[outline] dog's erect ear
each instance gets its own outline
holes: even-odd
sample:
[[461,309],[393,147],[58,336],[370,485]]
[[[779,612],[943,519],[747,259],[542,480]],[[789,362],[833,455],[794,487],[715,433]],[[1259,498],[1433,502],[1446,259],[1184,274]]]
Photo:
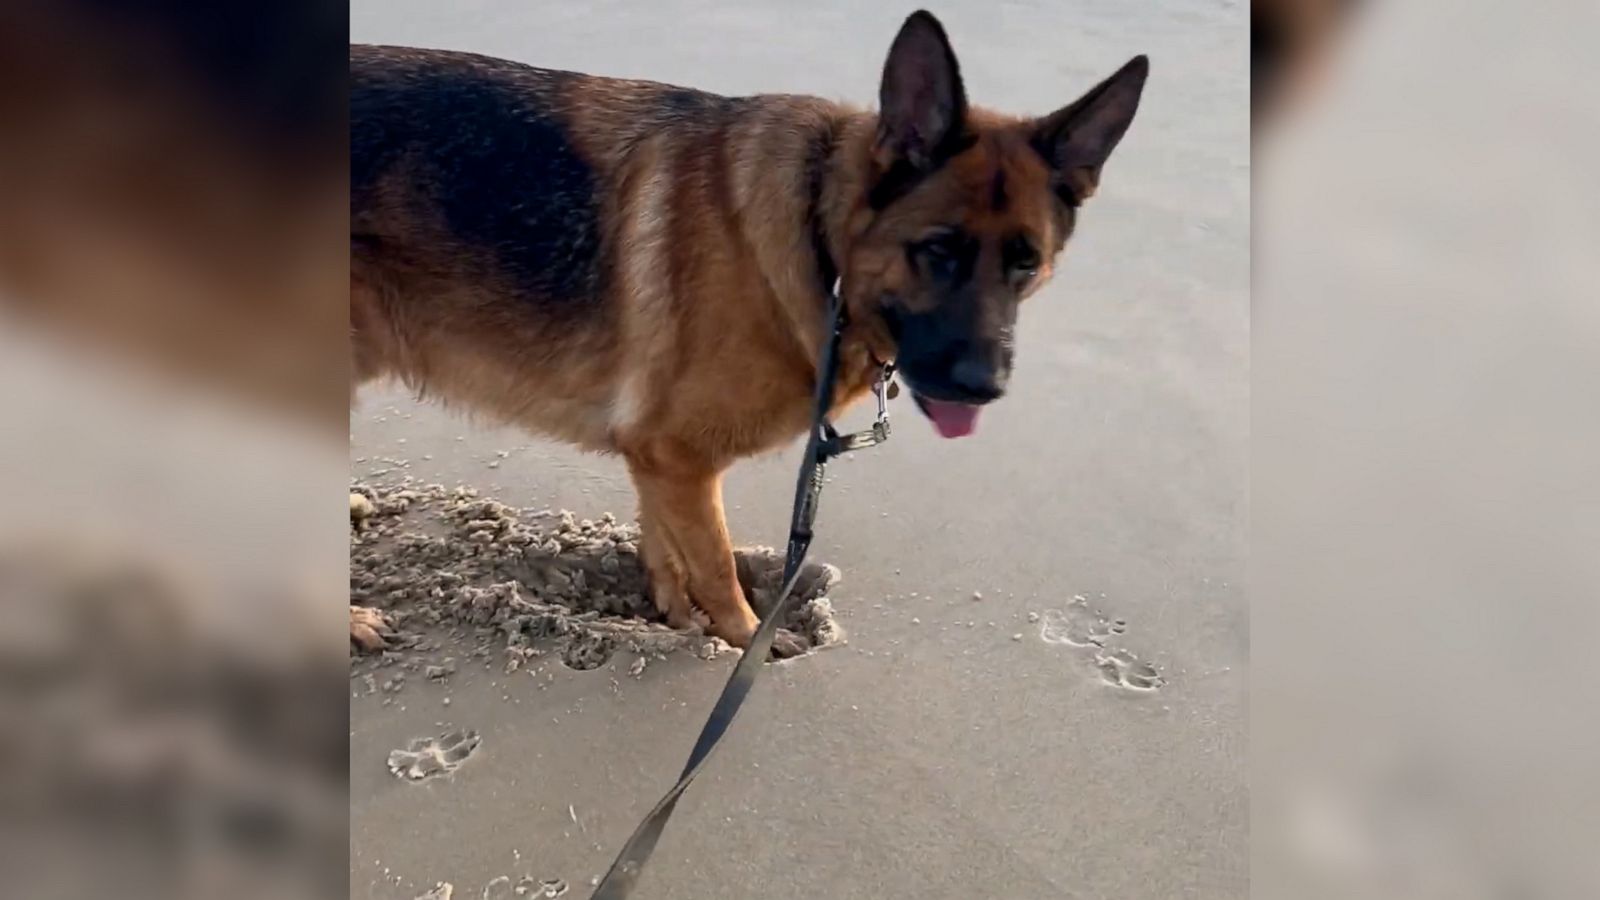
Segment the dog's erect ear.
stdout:
[[919,10],[907,18],[892,45],[885,65],[880,90],[880,119],[877,148],[880,164],[903,161],[920,170],[931,169],[960,134],[968,105],[957,62],[942,25],[928,12]]
[[1038,150],[1057,172],[1059,192],[1071,206],[1091,196],[1097,187],[1102,166],[1125,134],[1136,112],[1149,69],[1148,57],[1140,54],[1078,100],[1038,121],[1033,141]]

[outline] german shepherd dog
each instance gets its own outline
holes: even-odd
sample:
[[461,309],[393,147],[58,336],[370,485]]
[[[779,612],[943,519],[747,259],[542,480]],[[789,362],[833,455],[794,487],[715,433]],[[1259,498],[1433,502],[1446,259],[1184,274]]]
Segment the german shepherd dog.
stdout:
[[375,46],[351,47],[351,326],[355,380],[395,375],[420,392],[625,460],[639,498],[640,553],[655,603],[670,624],[682,628],[703,613],[713,634],[745,647],[759,624],[738,583],[721,497],[721,475],[735,460],[775,448],[806,432],[835,279],[849,318],[841,347],[836,410],[868,393],[883,364],[893,361],[920,409],[945,438],[972,433],[982,406],[1004,395],[1011,371],[1018,304],[1041,287],[1135,112],[1148,71],[1147,57],[1136,57],[1076,101],[1042,118],[1016,118],[969,106],[955,55],[939,21],[921,10],[907,18],[887,53],[876,113],[808,96],[766,95],[732,98],[663,84],[554,71],[467,53]]

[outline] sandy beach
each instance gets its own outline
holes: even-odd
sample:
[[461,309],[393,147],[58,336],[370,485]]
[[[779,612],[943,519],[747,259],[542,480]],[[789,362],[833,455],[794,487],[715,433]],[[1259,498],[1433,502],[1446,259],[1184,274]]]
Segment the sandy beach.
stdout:
[[[710,769],[686,795],[642,883],[639,897],[890,898],[1244,898],[1248,889],[1247,781],[1249,326],[1248,6],[1212,0],[1071,3],[946,3],[934,9],[948,28],[975,104],[1042,114],[1076,97],[1135,53],[1149,53],[1153,70],[1139,115],[1083,216],[1053,283],[1023,309],[1013,389],[969,439],[942,441],[905,396],[892,404],[893,439],[832,465],[812,554],[841,573],[826,592],[843,637],[769,669]],[[676,774],[735,655],[614,644],[593,667],[573,667],[557,636],[532,641],[513,665],[503,636],[485,637],[471,621],[418,619],[404,629],[419,644],[352,666],[350,713],[350,896],[411,900],[448,883],[455,898],[586,896],[627,835]],[[888,42],[909,7],[760,2],[548,5],[365,0],[351,5],[351,40],[471,50],[546,66],[672,82],[728,93],[799,92],[870,104]],[[536,523],[567,509],[576,520],[631,519],[635,504],[621,463],[415,401],[401,388],[364,388],[351,417],[351,479],[368,485],[465,486]],[[798,447],[735,467],[728,484],[729,522],[738,545],[782,545]]]

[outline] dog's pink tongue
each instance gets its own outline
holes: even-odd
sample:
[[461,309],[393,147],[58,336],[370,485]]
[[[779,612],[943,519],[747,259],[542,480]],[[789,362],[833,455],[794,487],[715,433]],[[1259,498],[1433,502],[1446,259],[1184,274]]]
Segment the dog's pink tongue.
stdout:
[[924,398],[923,403],[927,413],[939,434],[945,438],[953,438],[962,437],[973,433],[980,410],[980,406]]

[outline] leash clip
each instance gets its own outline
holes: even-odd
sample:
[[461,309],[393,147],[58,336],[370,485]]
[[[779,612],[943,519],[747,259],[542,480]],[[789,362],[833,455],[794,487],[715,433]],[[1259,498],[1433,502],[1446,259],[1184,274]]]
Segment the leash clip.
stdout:
[[892,393],[893,363],[882,366],[872,388],[876,401],[876,418],[869,430],[854,433],[847,435],[829,434],[824,446],[824,453],[828,457],[876,445],[885,442],[891,433],[888,410],[888,399]]

